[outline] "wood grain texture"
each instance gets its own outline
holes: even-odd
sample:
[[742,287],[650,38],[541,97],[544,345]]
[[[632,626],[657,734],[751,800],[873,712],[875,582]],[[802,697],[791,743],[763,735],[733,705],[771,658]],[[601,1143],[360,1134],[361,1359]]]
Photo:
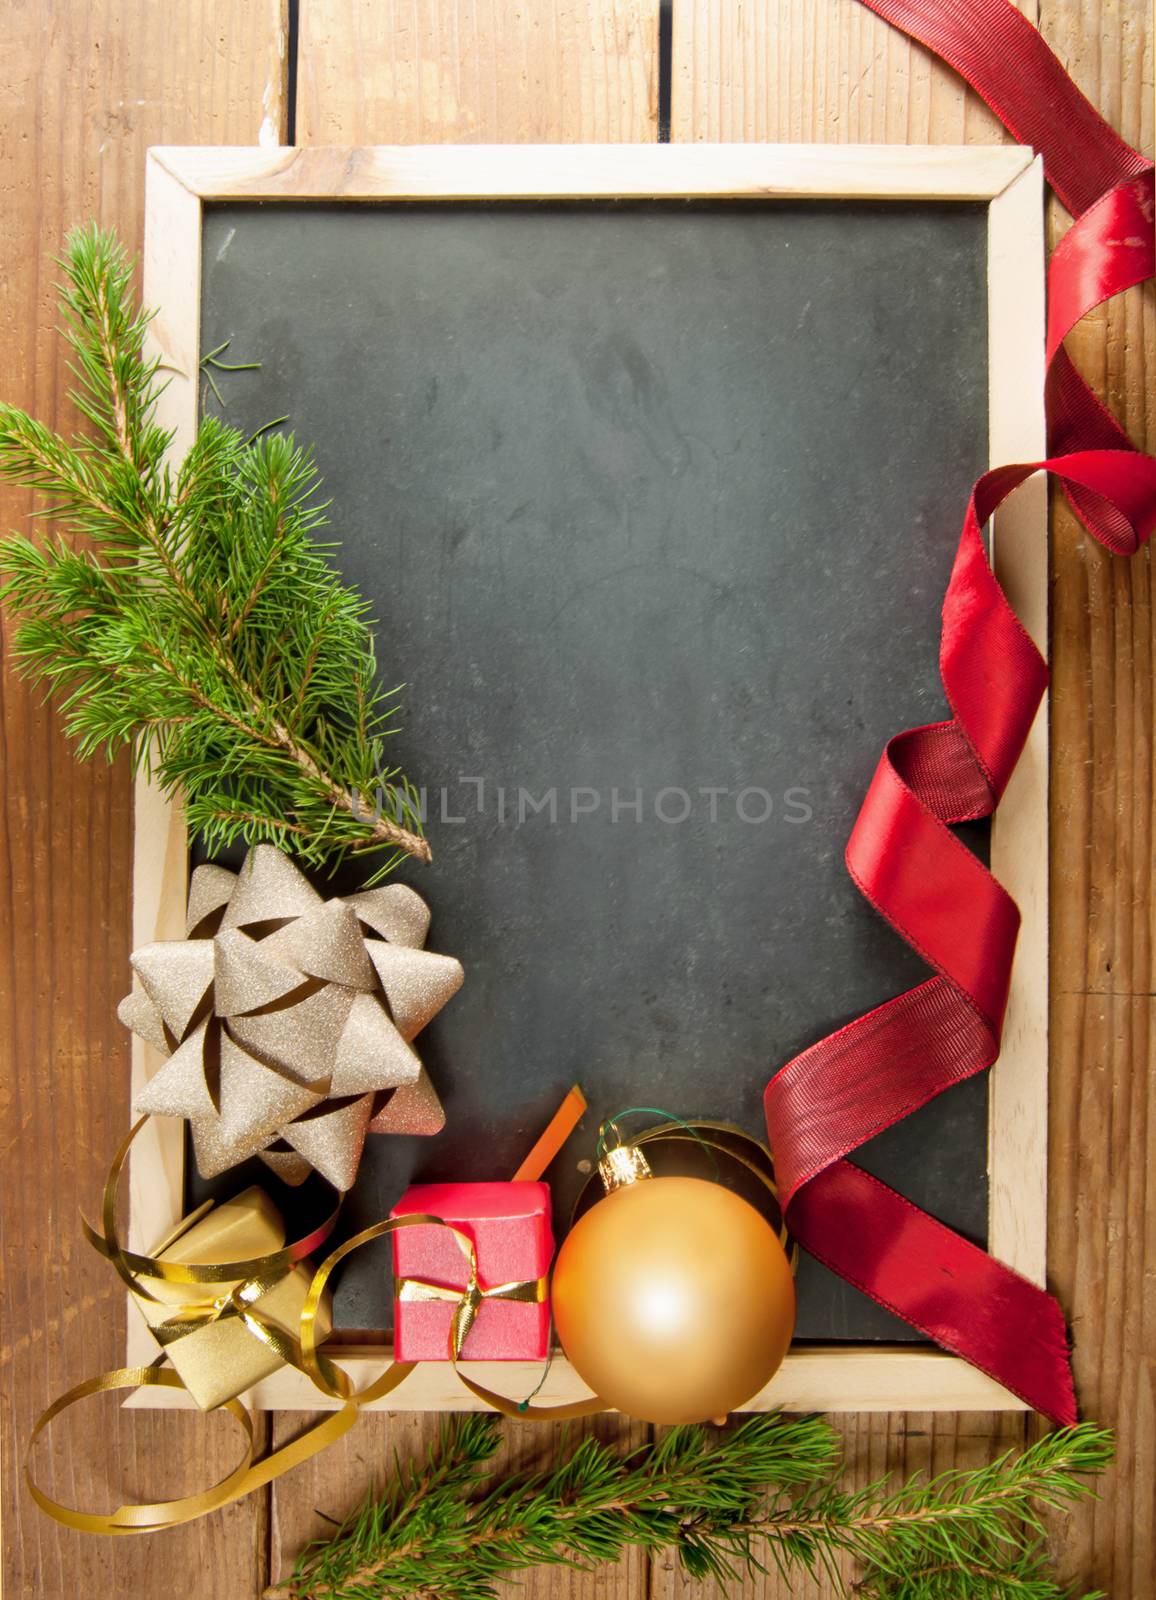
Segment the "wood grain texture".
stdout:
[[[1017,902],[1021,917],[1018,952],[1011,975],[999,1071],[989,1079],[988,1247],[995,1256],[1040,1286],[1046,1282],[1047,1202],[1049,872],[1047,819],[1049,751],[1047,696],[1037,713],[991,829],[990,869]],[[988,210],[989,264],[988,378],[990,397],[989,461],[1037,461],[1047,454],[1043,400],[1045,377],[1044,199],[1042,158],[1036,157],[1032,169],[992,202]],[[1001,505],[991,522],[994,569],[1022,624],[1045,656],[1048,648],[1048,493],[1045,479],[1039,475]],[[1018,1176],[1008,1183],[1009,1168]]]
[[[1154,585],[1151,547],[1132,560],[1114,559],[1085,535],[1059,495],[1053,495],[1052,1040],[1050,1232],[1052,1279],[1072,1317],[1077,1391],[1085,1413],[1117,1429],[1118,1462],[1100,1501],[1063,1520],[1056,1541],[1070,1576],[1122,1599],[1151,1595],[1156,1564],[1156,1274],[1156,1183],[1156,1008],[1154,856]],[[1043,33],[1079,86],[1129,141],[1153,155],[1153,11],[1141,0],[1112,4],[1051,0],[1043,10]],[[1156,285],[1148,283],[1087,316],[1067,343],[1078,365],[1142,447],[1156,449]],[[1067,226],[1065,214],[1052,204],[1053,238]]]
[[[110,1155],[128,1123],[128,1043],[114,1010],[126,984],[132,820],[128,765],[79,767],[49,714],[6,673],[2,683],[4,786],[0,838],[5,888],[0,910],[0,1077],[4,1119],[2,1230],[5,1313],[0,1338],[6,1595],[58,1600],[84,1593],[155,1600],[170,1593],[175,1572],[198,1573],[201,1594],[233,1593],[267,1540],[260,1498],[166,1539],[163,1564],[150,1541],[87,1539],[59,1528],[36,1510],[22,1489],[23,1442],[35,1417],[60,1390],[123,1359],[125,1292],[78,1234],[77,1209],[95,1205]],[[157,141],[247,141],[282,136],[283,8],[279,0],[196,0],[171,8],[136,0],[91,0],[91,4],[19,4],[7,7],[0,67],[0,368],[3,396],[50,422],[72,427],[53,286],[65,229],[92,218],[117,229],[131,249],[140,248],[145,149]],[[184,1415],[127,1416],[110,1401],[71,1413],[37,1454],[44,1486],[77,1504],[106,1509],[125,1497],[186,1491],[213,1481],[235,1459],[236,1441],[228,1421]],[[28,500],[7,491],[0,498],[0,524],[22,525]]]
[[[673,9],[673,60],[672,139],[908,143],[914,144],[1010,142],[1010,136],[981,100],[943,63],[854,0],[676,0]],[[1036,21],[1036,0],[1026,0],[1019,8]]]
[[658,0],[551,0],[551,4],[500,0],[311,0],[301,8],[297,133],[300,144],[535,142],[625,142],[656,138]]
[[604,144],[587,145],[326,146],[263,150],[247,148],[161,148],[153,151],[153,163],[187,191],[208,201],[310,200],[372,203],[381,200],[536,199],[558,197],[842,198],[992,200],[1031,167],[1032,155],[1021,147],[922,147],[802,144],[772,146],[736,143],[724,145]]

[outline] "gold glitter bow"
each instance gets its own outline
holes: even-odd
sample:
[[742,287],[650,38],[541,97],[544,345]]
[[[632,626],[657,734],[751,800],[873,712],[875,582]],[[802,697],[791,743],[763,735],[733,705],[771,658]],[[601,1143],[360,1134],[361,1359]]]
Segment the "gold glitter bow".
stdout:
[[340,1191],[352,1186],[368,1131],[433,1135],[445,1124],[440,1101],[411,1042],[462,984],[464,974],[458,960],[423,950],[430,912],[417,892],[398,884],[326,901],[278,848],[263,843],[251,849],[239,874],[215,865],[202,865],[191,876],[185,939],[145,945],[130,958],[140,986],[122,1001],[118,1013],[128,1028],[169,1056],[134,1104],[136,1112],[187,1117],[199,1170],[208,1179],[256,1153],[285,1183],[301,1183],[313,1167]]

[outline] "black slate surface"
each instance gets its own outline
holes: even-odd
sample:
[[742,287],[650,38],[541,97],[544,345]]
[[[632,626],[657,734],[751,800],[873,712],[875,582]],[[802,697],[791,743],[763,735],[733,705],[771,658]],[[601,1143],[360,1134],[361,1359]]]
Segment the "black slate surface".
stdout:
[[[893,731],[946,713],[936,668],[939,610],[969,485],[986,463],[985,212],[961,204],[573,204],[211,207],[204,232],[203,349],[231,340],[227,359],[261,361],[260,371],[218,375],[230,421],[251,430],[278,416],[316,449],[344,571],[373,601],[383,679],[407,684],[394,754],[428,790],[434,866],[403,872],[433,906],[432,946],[463,958],[467,986],[418,1042],[450,1118],[436,1141],[372,1138],[342,1232],[381,1217],[409,1180],[508,1175],[571,1082],[583,1083],[592,1111],[552,1172],[560,1218],[567,1216],[600,1117],[635,1103],[733,1121],[762,1133],[761,1093],[772,1070],[814,1039],[926,976],[922,964],[860,899],[842,867],[842,847],[882,745]],[[958,1087],[868,1146],[862,1163],[974,1239],[986,1238],[986,1084]],[[799,1269],[801,1337],[911,1339],[913,1332],[806,1258]],[[384,1252],[350,1266],[337,1294],[340,1326],[387,1327]],[[557,793],[556,820],[518,797]]]

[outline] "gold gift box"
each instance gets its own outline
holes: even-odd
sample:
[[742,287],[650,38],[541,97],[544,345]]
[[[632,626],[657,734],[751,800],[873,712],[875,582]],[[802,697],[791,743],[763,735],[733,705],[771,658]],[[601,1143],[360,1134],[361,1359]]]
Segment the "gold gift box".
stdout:
[[[194,1212],[149,1252],[165,1261],[190,1265],[213,1265],[268,1256],[285,1246],[284,1222],[266,1194],[253,1186],[233,1200]],[[166,1345],[169,1360],[197,1404],[206,1411],[225,1403],[278,1369],[283,1363],[274,1350],[252,1334],[236,1316],[227,1316],[197,1328]],[[172,1318],[174,1306],[208,1305],[228,1295],[240,1280],[203,1285],[174,1283],[149,1278],[143,1282],[155,1299],[133,1298],[152,1329]],[[313,1275],[308,1263],[299,1263],[253,1304],[260,1317],[297,1338],[302,1307]],[[331,1330],[331,1301],[325,1293],[317,1310],[316,1325],[321,1339]]]

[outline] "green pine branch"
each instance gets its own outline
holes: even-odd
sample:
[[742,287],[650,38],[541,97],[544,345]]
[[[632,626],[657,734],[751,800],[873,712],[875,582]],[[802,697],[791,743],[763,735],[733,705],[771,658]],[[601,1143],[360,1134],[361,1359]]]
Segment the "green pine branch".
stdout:
[[383,753],[395,702],[379,688],[366,602],[339,578],[317,533],[324,520],[312,461],[289,437],[271,433],[250,440],[213,418],[204,419],[179,470],[165,464],[172,435],[155,421],[162,384],[158,363],[144,354],[148,319],[133,299],[131,265],[114,238],[91,228],[69,235],[61,298],[75,381],[73,397],[91,430],[67,441],[14,406],[0,404],[0,476],[37,492],[80,542],[12,537],[0,542],[0,594],[19,621],[12,652],[17,668],[55,700],[81,757],[130,749],[136,766],[154,773],[166,793],[182,795],[189,823],[212,846],[269,841],[313,864],[350,852],[385,851],[378,878],[406,854],[428,861],[417,794],[399,771],[384,769]]
[[676,1427],[655,1442],[624,1455],[588,1436],[549,1471],[493,1480],[490,1469],[501,1435],[493,1418],[474,1416],[450,1422],[425,1460],[409,1468],[396,1461],[393,1478],[333,1534],[303,1551],[291,1578],[266,1590],[266,1600],[491,1600],[500,1582],[532,1566],[552,1565],[583,1569],[619,1560],[628,1549],[676,1552],[688,1577],[724,1583],[777,1568],[784,1574],[827,1575],[833,1593],[847,1593],[836,1562],[849,1556],[860,1570],[852,1591],[867,1600],[1056,1600],[1066,1593],[1049,1573],[1041,1509],[1069,1504],[1093,1492],[1085,1479],[1101,1472],[1111,1459],[1111,1435],[1087,1425],[1051,1433],[1017,1458],[1008,1453],[980,1470],[950,1472],[929,1481],[914,1478],[896,1490],[881,1482],[853,1492],[837,1486],[837,1438],[823,1418],[756,1417],[720,1434],[695,1427]]

